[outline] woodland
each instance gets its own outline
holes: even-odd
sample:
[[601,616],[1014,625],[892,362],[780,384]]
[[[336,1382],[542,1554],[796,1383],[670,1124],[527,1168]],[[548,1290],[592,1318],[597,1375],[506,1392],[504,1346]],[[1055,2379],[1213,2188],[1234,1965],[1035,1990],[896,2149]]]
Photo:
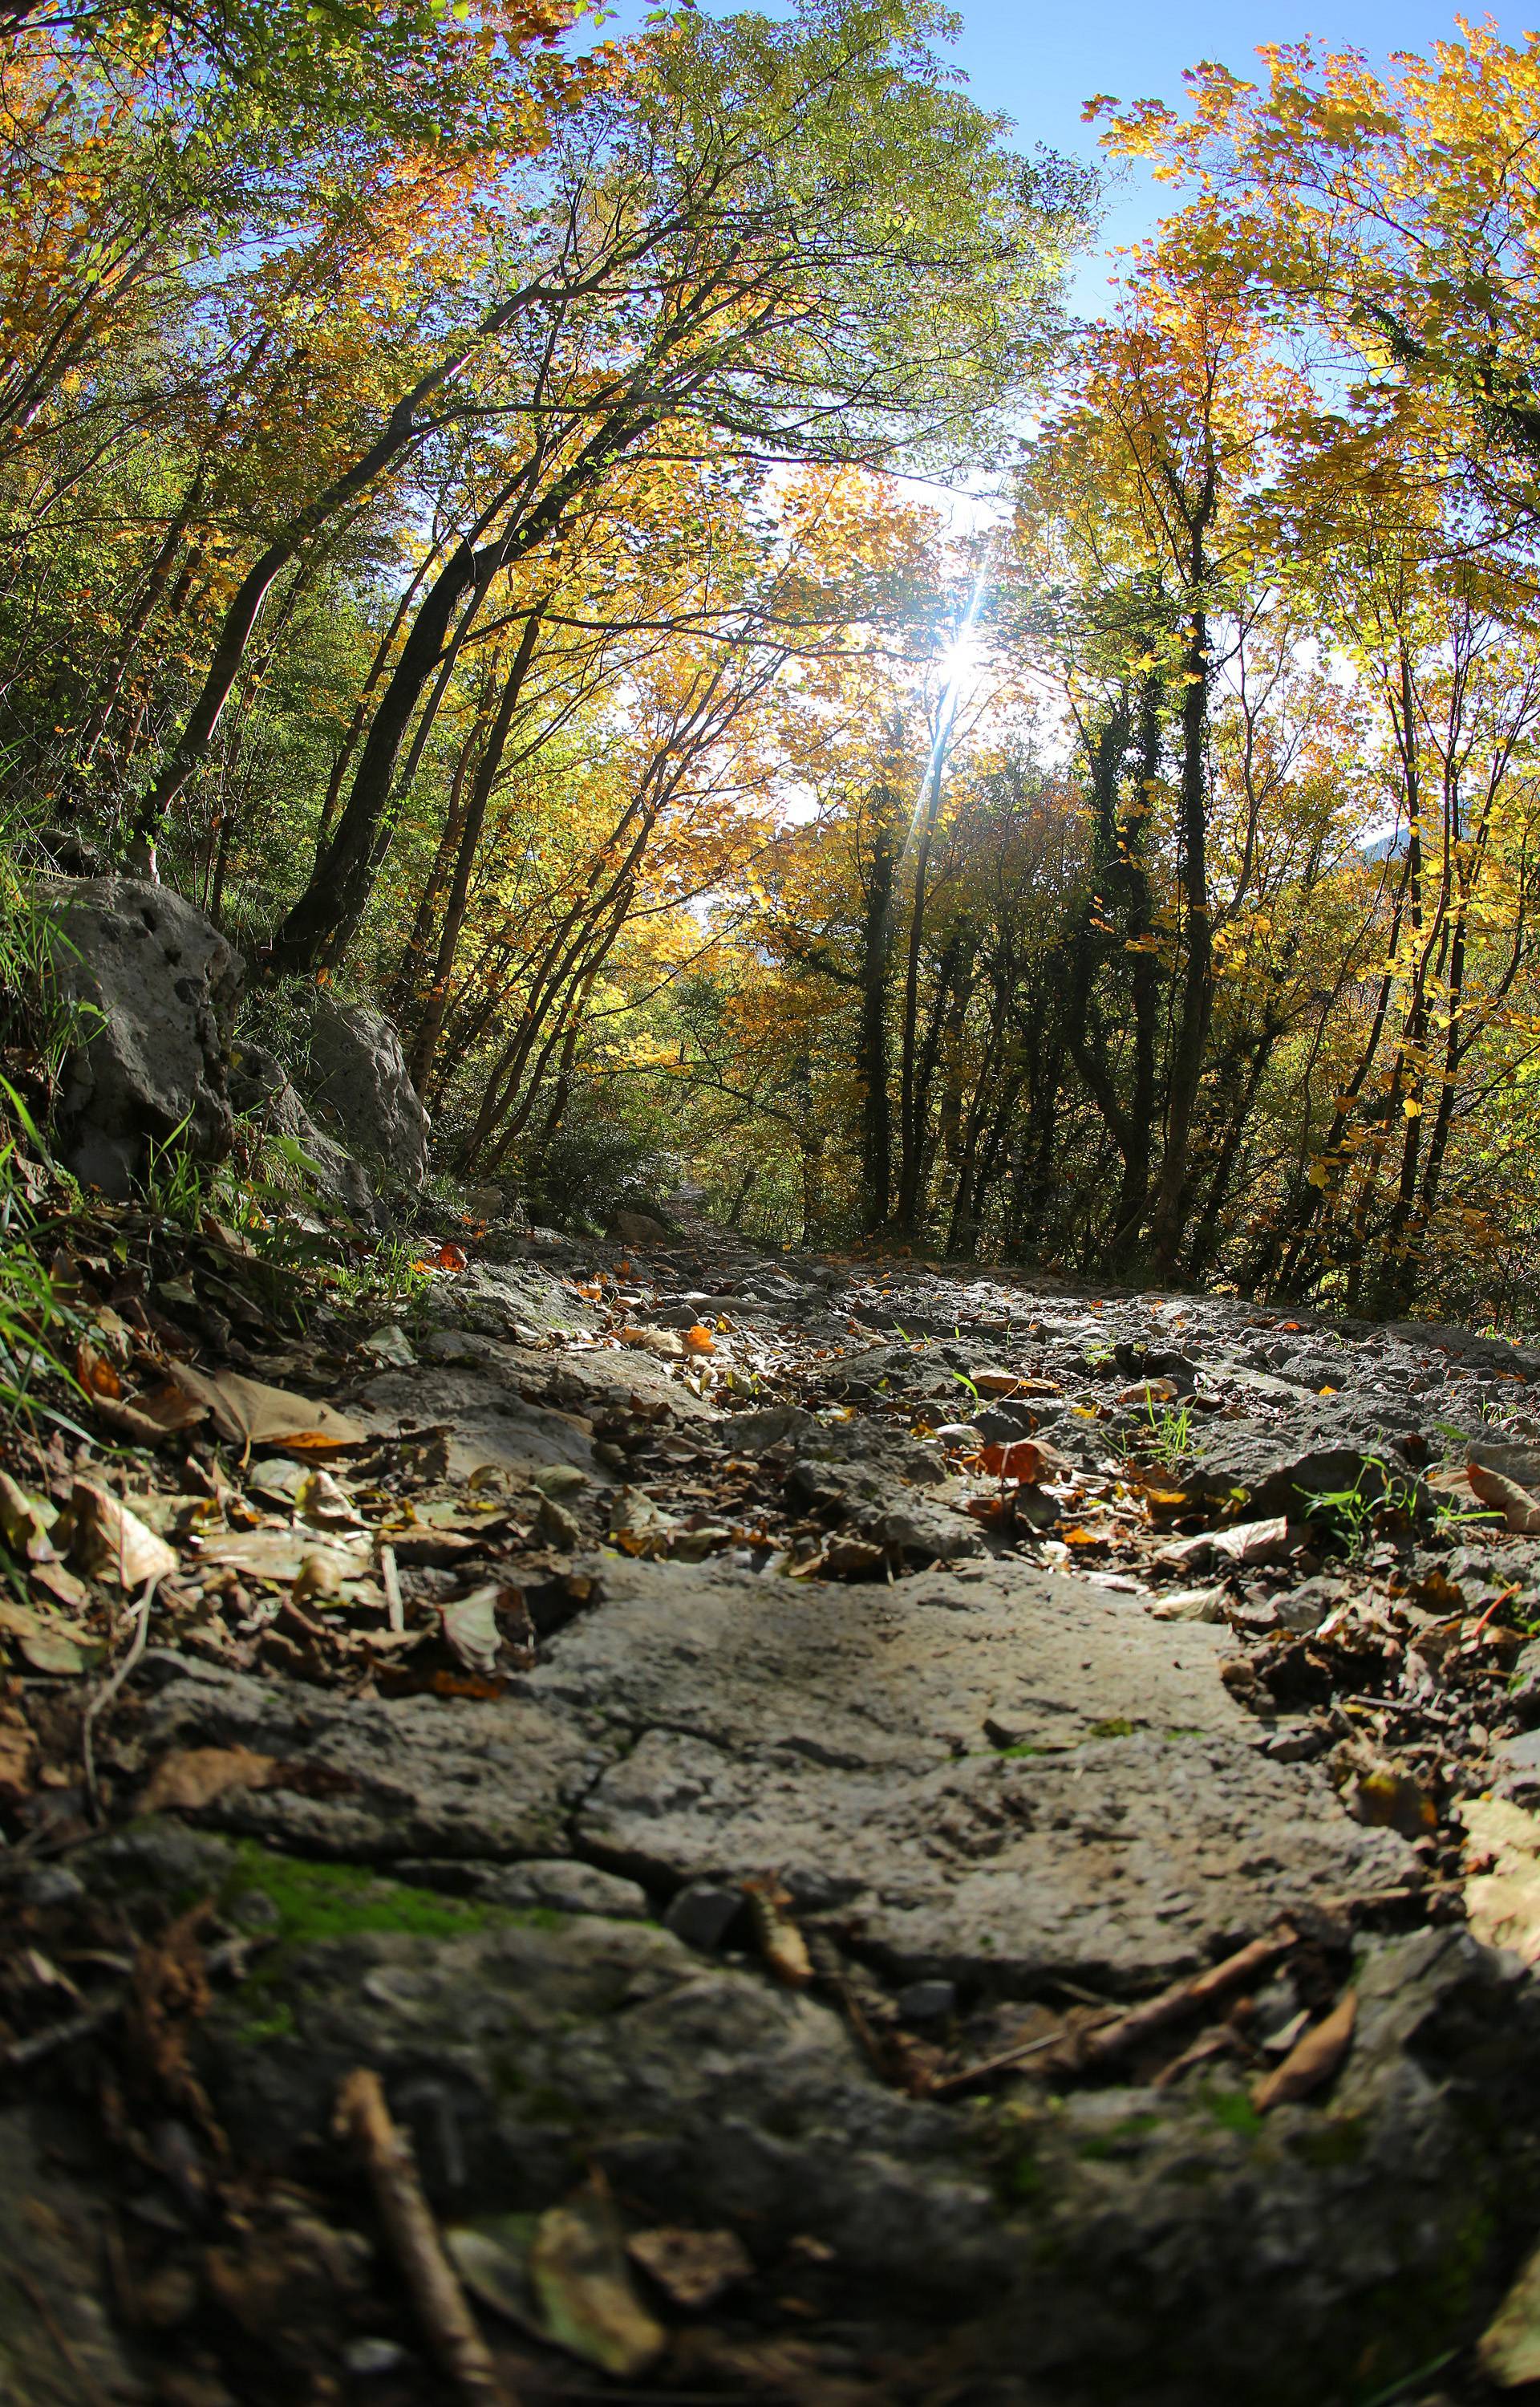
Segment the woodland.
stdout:
[[[249,964],[244,1027],[276,1046],[316,981],[389,1014],[431,1116],[441,1178],[508,1181],[538,1219],[578,1228],[687,1181],[731,1229],[770,1244],[855,1245],[1295,1300],[1347,1313],[1511,1319],[1533,1291],[1536,1238],[1540,672],[1540,42],[1465,27],[1424,60],[1279,48],[1242,77],[1195,66],[1184,109],[1095,100],[1083,160],[1019,152],[947,64],[948,17],[924,0],[804,0],[778,18],[663,10],[624,41],[559,0],[7,1],[0,55],[0,759],[11,1023],[49,947],[28,881],[40,847],[162,880],[213,919]],[[1088,322],[1065,291],[1127,161],[1153,166],[1170,210]]]

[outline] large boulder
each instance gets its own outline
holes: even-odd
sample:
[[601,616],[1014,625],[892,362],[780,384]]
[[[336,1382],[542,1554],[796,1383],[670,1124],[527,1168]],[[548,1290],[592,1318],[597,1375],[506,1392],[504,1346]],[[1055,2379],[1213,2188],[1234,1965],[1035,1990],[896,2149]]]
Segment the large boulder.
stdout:
[[230,1096],[234,1110],[252,1120],[267,1136],[290,1140],[303,1160],[295,1168],[310,1165],[309,1175],[323,1195],[366,1222],[376,1222],[378,1212],[365,1170],[344,1147],[316,1126],[283,1064],[261,1044],[242,1038],[231,1054]]
[[310,1037],[306,1096],[324,1119],[335,1120],[350,1150],[410,1186],[420,1187],[428,1177],[430,1120],[408,1073],[399,1033],[385,1015],[366,1004],[346,1004],[323,991],[318,994]]
[[63,941],[57,950],[57,974],[64,995],[88,1009],[79,1041],[66,1061],[57,1122],[62,1158],[78,1177],[113,1196],[124,1196],[146,1163],[150,1146],[172,1140],[197,1161],[217,1161],[229,1151],[233,1132],[225,1060],[242,979],[240,958],[213,923],[187,901],[161,886],[123,876],[41,881],[42,898],[51,905]]

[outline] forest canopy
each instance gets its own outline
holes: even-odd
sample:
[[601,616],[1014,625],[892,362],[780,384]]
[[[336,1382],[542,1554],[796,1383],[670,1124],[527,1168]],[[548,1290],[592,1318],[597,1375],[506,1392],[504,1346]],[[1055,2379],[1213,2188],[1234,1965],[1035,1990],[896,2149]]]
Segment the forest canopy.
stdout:
[[544,1218],[578,1224],[692,1181],[724,1219],[772,1243],[861,1244],[1325,1302],[1349,1312],[1505,1315],[1533,1288],[1537,1232],[1540,367],[1540,40],[1474,32],[1386,70],[1306,45],[1264,51],[1254,78],[1196,67],[1186,107],[1093,103],[1107,154],[1152,162],[1171,207],[1094,322],[1071,316],[1066,271],[1093,240],[1104,165],[1018,150],[948,67],[946,14],[905,0],[801,0],[784,17],[665,12],[622,42],[561,0],[409,0],[356,7],[14,0],[0,11],[0,743],[11,910],[23,914],[29,866],[79,860],[164,881],[210,916],[248,961],[247,1030],[272,1039],[318,980],[395,1018],[448,1181],[505,1180]]

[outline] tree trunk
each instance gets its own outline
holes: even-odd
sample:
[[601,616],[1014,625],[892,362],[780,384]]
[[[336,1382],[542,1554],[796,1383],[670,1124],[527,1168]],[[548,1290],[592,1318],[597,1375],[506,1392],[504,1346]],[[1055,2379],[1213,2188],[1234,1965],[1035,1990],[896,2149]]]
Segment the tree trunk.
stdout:
[[1186,954],[1180,1014],[1169,1073],[1164,1153],[1151,1224],[1156,1272],[1167,1281],[1176,1274],[1188,1210],[1191,1142],[1204,1064],[1212,1004],[1212,938],[1207,873],[1207,745],[1209,670],[1206,615],[1200,607],[1192,612],[1183,661],[1182,744],[1180,813]]
[[518,700],[535,652],[540,622],[539,610],[531,610],[528,617],[477,772],[467,809],[429,994],[411,1056],[411,1075],[420,1093],[426,1085],[443,1029],[450,979],[466,913],[473,864],[488,805]]

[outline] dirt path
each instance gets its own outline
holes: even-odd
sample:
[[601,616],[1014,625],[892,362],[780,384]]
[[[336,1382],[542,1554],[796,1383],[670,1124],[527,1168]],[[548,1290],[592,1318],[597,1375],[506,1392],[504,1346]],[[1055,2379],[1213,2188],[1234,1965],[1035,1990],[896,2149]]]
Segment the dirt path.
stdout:
[[[144,1937],[194,1900],[213,1901],[196,1947],[248,1950],[194,2021],[158,1987],[112,2040],[129,2155],[112,2172],[116,2296],[99,2300],[78,2195],[48,2204],[49,2139],[86,2148],[65,2046],[42,2057],[64,2088],[7,2115],[49,2216],[10,2215],[25,2278],[0,2342],[17,2399],[361,2400],[404,2407],[442,2395],[329,2122],[339,2082],[360,2064],[380,2072],[520,2400],[654,2395],[1067,2407],[1081,2400],[1311,2401],[1489,2396],[1470,2351],[1540,2223],[1532,2105],[1540,2032],[1531,1977],[1466,1930],[1466,1821],[1491,1794],[1520,1828],[1539,1777],[1521,1650],[1540,1605],[1540,1542],[1476,1511],[1466,1461],[1540,1483],[1539,1356],[1458,1332],[1339,1330],[1219,1300],[1071,1295],[1012,1280],[759,1257],[705,1231],[668,1249],[573,1248],[505,1234],[360,1347],[323,1325],[246,1353],[245,1371],[329,1402],[358,1431],[302,1493],[293,1455],[253,1448],[234,1491],[194,1517],[127,1486],[179,1558],[142,1665],[102,1731],[106,1835],[36,1816],[11,1867],[29,1945],[64,1966],[115,1930]],[[86,2299],[81,2384],[38,2305],[64,2284]]]

